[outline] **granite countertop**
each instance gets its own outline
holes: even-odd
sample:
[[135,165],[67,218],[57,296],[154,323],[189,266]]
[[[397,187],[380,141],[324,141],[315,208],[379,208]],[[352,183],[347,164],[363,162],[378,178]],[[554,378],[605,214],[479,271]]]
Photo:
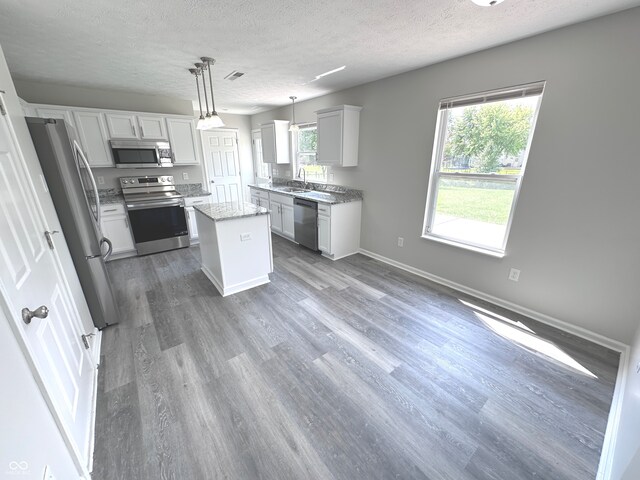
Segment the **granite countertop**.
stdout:
[[[176,190],[183,195],[184,198],[203,197],[212,195],[210,194],[212,193],[204,189],[201,183],[195,183],[191,184],[176,184]],[[98,191],[101,204],[106,205],[120,203],[124,203],[124,198],[120,189],[112,188],[107,188],[103,189],[99,189]]]
[[180,193],[186,198],[208,196],[212,193],[204,189],[201,183],[195,183],[193,184],[176,184],[176,190]]
[[216,222],[221,221],[269,214],[269,210],[265,208],[246,202],[230,202],[226,203],[209,203],[194,205],[194,209]]
[[[250,187],[298,198],[306,199],[326,204],[336,204],[357,201],[361,201],[363,197],[362,191],[335,185],[329,185],[309,183],[305,184],[298,181],[288,181],[283,184],[278,183],[273,185],[267,183],[248,185]],[[286,190],[292,188],[308,190],[304,192],[291,192]]]

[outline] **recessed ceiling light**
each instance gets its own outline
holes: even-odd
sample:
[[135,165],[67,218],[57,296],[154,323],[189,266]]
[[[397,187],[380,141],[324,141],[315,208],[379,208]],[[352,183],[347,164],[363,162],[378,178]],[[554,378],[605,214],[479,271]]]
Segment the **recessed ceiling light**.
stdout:
[[316,76],[314,80],[311,81],[314,81],[319,80],[320,78],[336,73],[345,69],[346,68],[346,64],[342,66],[329,71],[323,73]]
[[474,4],[485,7],[489,7],[497,5],[503,2],[505,0],[471,0]]

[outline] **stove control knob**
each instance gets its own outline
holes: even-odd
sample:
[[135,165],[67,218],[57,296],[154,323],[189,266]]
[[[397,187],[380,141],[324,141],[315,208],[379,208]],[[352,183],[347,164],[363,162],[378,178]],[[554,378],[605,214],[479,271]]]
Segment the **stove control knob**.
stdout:
[[122,182],[123,184],[127,184],[128,182],[128,180],[124,179]]

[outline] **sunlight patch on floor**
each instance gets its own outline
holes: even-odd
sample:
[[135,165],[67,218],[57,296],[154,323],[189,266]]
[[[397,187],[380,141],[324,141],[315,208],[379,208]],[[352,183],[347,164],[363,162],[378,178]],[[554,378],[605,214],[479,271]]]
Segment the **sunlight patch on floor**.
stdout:
[[459,299],[460,302],[473,309],[475,316],[496,333],[502,337],[528,349],[541,354],[554,360],[564,366],[572,369],[593,378],[597,378],[597,376],[587,369],[573,358],[551,342],[538,336],[535,332],[521,322],[512,320],[466,301]]

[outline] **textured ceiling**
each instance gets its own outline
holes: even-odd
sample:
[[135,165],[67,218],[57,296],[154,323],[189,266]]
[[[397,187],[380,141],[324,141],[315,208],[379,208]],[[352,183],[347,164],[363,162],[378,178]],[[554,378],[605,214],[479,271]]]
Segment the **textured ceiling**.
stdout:
[[[217,109],[238,113],[254,113],[288,103],[291,94],[302,100],[413,69],[573,23],[640,5],[640,0],[510,0],[491,8],[478,7],[469,0],[325,0],[321,1],[273,0],[0,0],[0,41],[12,73],[18,78],[196,99],[194,80],[187,70],[200,56],[207,55],[218,60],[213,70]],[[316,75],[345,64],[345,70],[309,84]],[[222,79],[233,70],[244,72],[244,76],[233,83]]]

